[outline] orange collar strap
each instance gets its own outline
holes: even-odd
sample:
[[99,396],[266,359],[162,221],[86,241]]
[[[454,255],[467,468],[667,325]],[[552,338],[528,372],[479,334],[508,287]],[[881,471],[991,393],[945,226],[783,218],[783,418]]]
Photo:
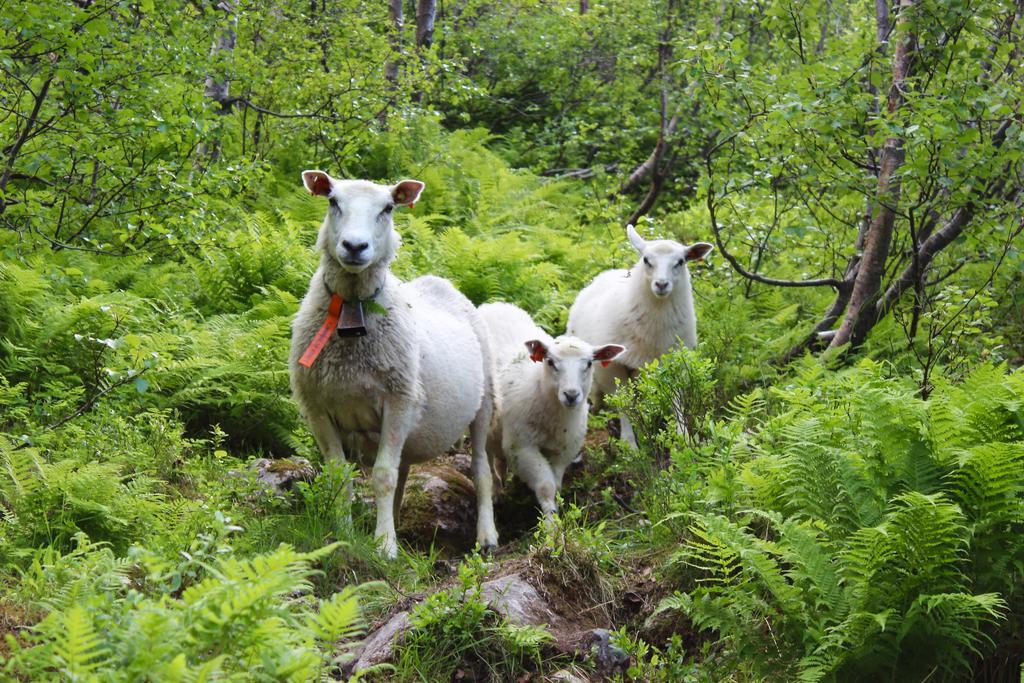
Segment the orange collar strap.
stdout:
[[299,360],[299,364],[307,368],[311,367],[330,339],[338,324],[344,302],[343,297],[333,292],[328,308],[327,317]]

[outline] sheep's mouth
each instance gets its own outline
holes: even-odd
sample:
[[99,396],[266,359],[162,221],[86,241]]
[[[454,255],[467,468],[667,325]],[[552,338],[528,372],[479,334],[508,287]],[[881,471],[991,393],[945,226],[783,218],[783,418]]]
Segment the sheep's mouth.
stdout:
[[340,258],[340,263],[345,270],[351,273],[359,272],[365,269],[370,264],[369,260],[354,258]]
[[671,289],[661,290],[653,289],[652,291],[655,297],[660,298],[664,298],[668,297],[671,293]]

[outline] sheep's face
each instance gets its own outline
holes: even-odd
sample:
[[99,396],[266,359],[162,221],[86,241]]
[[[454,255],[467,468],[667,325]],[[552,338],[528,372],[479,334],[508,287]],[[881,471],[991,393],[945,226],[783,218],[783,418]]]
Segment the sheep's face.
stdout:
[[700,242],[690,245],[686,245],[670,240],[643,240],[632,226],[627,226],[627,234],[631,243],[641,256],[640,268],[654,297],[660,299],[669,297],[676,286],[687,286],[689,280],[687,262],[701,260],[714,248],[710,243]]
[[569,408],[584,405],[591,388],[594,363],[602,363],[606,365],[626,350],[623,346],[612,344],[599,347],[594,347],[575,337],[561,336],[549,344],[539,340],[530,340],[525,343],[532,361],[544,363],[543,374],[546,392],[554,393],[562,405]]
[[336,180],[321,171],[305,171],[302,175],[305,186],[313,194],[326,197],[329,202],[328,214],[320,233],[318,246],[348,272],[359,273],[375,263],[391,261],[398,246],[398,237],[393,228],[392,212],[395,207],[406,205],[411,206],[418,198],[425,184],[415,180],[404,180],[392,186],[381,185],[363,180]]

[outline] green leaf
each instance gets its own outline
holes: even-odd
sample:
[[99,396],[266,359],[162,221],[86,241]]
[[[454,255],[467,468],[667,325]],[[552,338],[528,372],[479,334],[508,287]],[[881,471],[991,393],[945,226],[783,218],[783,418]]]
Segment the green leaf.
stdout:
[[375,300],[368,300],[363,303],[368,313],[374,313],[382,315],[387,315],[388,313],[387,309]]

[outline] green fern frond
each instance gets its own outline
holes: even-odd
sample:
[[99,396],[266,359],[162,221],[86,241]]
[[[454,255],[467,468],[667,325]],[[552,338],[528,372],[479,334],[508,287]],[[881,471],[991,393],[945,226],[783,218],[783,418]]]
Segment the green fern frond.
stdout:
[[17,450],[10,449],[5,443],[0,443],[0,495],[3,499],[10,500],[15,496],[24,496],[29,495],[45,485],[45,476],[36,454],[34,450],[29,448]]
[[89,615],[83,607],[75,605],[57,616],[57,636],[54,642],[54,657],[60,664],[60,673],[72,681],[84,681],[90,679],[90,674],[104,665],[106,651]]
[[336,593],[321,603],[319,611],[308,618],[307,622],[310,630],[323,642],[330,643],[358,635],[364,628],[355,590],[347,587],[340,592]]

